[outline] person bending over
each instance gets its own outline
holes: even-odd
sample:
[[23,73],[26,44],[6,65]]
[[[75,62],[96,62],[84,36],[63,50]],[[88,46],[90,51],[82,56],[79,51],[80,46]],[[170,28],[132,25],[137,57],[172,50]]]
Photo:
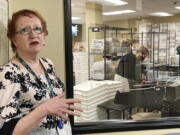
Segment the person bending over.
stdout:
[[124,77],[128,79],[129,84],[130,88],[132,88],[134,84],[139,83],[143,83],[143,81],[141,77],[141,62],[143,62],[143,61],[149,54],[149,53],[148,49],[143,46],[141,47],[137,50],[136,51],[135,55],[132,51],[123,56],[122,56],[120,60],[117,68],[116,69],[116,73],[119,75]]

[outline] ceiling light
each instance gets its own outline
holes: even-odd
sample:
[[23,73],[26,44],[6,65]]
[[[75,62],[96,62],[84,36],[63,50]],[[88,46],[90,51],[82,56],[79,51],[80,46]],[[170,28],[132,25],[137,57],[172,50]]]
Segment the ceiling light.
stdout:
[[72,17],[72,20],[80,20],[80,18],[78,17]]
[[153,13],[149,15],[156,16],[163,16],[161,17],[169,16],[173,16],[173,14],[171,14],[164,12],[155,12],[157,13]]
[[125,5],[129,3],[121,0],[103,0],[110,3],[111,3],[116,6],[123,5]]
[[107,12],[103,12],[103,15],[111,15],[124,14],[136,12],[137,11],[131,10],[122,10],[120,11]]
[[174,8],[179,9],[180,9],[180,6],[178,6]]

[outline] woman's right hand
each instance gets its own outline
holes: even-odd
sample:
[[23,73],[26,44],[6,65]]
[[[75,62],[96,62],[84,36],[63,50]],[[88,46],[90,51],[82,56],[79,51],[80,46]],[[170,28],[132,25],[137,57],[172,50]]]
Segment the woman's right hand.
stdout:
[[[78,99],[66,99],[64,98],[64,94],[60,94],[48,100],[44,103],[38,106],[40,110],[41,109],[43,109],[44,110],[46,115],[53,115],[58,116],[65,120],[69,120],[68,116],[66,114],[70,115],[79,116],[80,116],[80,113],[78,113],[84,111],[79,107],[73,104],[75,103],[79,103],[82,102]],[[79,111],[80,112],[75,112],[75,111]]]

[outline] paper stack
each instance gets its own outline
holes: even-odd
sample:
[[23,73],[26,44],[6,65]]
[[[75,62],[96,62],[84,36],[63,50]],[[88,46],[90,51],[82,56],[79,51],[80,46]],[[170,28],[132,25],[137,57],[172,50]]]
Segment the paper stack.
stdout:
[[88,80],[88,56],[87,52],[73,52],[73,69],[74,67],[73,71],[75,72],[75,84],[78,84],[84,81]]

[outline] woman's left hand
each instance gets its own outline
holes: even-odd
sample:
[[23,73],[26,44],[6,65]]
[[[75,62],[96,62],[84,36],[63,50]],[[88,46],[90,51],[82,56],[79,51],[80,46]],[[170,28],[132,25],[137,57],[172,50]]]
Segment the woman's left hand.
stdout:
[[[66,114],[70,115],[79,116],[80,116],[80,113],[78,113],[84,111],[78,106],[74,105],[74,103],[78,103],[82,102],[78,99],[66,99],[64,98],[64,94],[60,94],[48,100],[44,103],[39,106],[38,108],[43,109],[46,116],[47,115],[53,115],[61,117],[63,119],[68,120],[68,118]],[[75,112],[78,111],[80,112]]]

